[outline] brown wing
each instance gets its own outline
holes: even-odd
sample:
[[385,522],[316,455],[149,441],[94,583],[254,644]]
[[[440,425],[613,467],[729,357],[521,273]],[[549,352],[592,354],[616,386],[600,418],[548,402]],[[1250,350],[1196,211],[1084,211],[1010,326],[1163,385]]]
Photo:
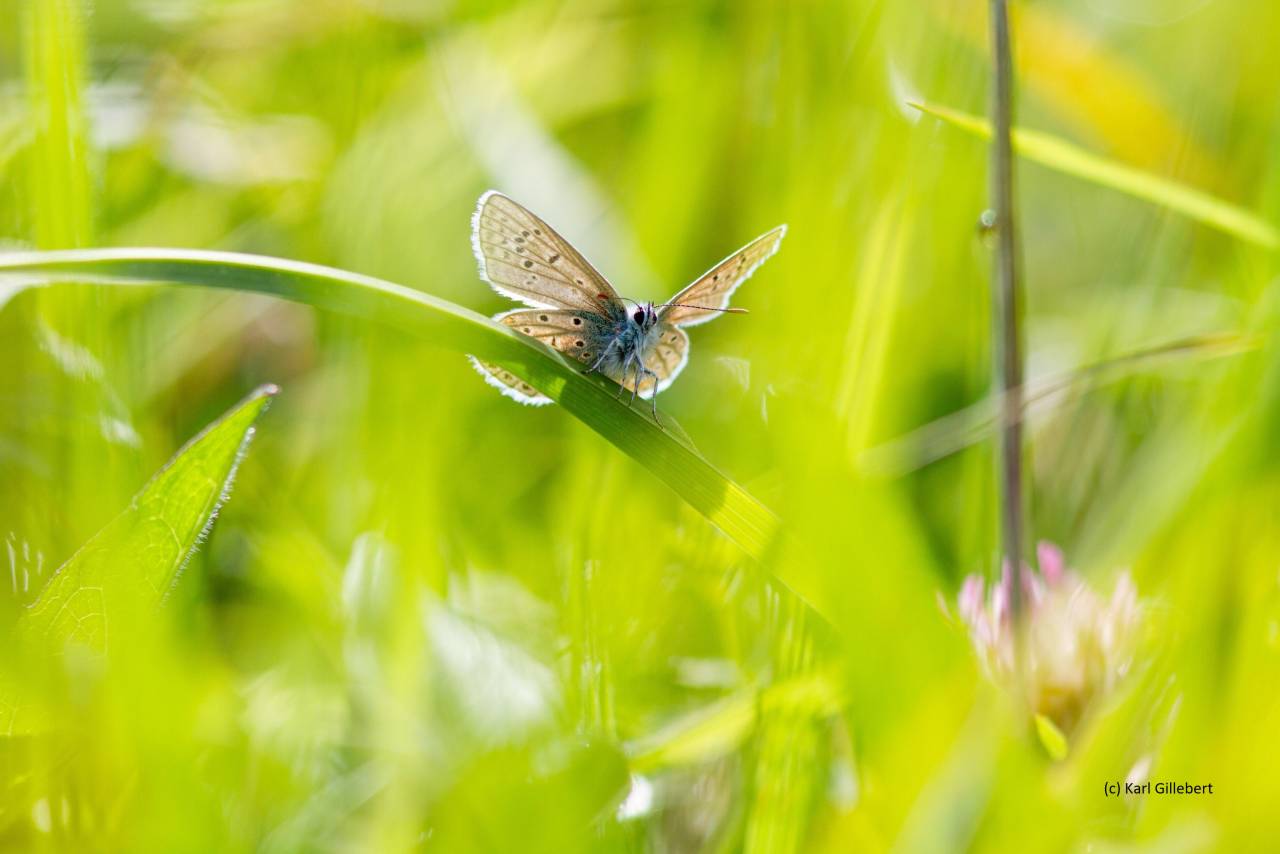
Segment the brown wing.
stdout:
[[484,379],[486,383],[498,389],[503,395],[525,404],[537,406],[552,403],[551,399],[543,395],[522,379],[501,366],[486,362],[473,356],[467,356],[471,363]]
[[[776,252],[786,232],[786,226],[782,225],[755,239],[714,266],[690,285],[670,299],[669,303],[681,303],[686,305],[669,305],[660,311],[659,318],[671,324],[682,326],[691,326],[711,320],[720,313],[714,310],[727,308],[732,294],[761,264]],[[690,305],[705,308],[689,308]]]
[[624,311],[625,307],[608,281],[588,263],[579,252],[542,220],[519,204],[494,190],[480,197],[472,222],[472,240],[481,275],[499,293],[538,308],[563,308],[612,314]]
[[[599,355],[599,346],[605,339],[607,328],[604,320],[594,312],[558,309],[518,309],[497,315],[494,319],[524,334],[542,341],[555,349],[584,364],[591,364]],[[489,384],[497,388],[505,395],[523,403],[539,405],[552,402],[523,380],[504,368],[472,357],[472,362]]]

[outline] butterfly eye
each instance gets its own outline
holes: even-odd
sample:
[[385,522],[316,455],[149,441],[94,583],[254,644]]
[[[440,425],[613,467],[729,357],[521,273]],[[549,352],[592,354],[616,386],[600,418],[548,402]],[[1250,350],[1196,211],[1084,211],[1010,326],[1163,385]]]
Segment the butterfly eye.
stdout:
[[642,325],[645,319],[645,313],[642,309],[638,309],[633,315],[633,319],[636,324]]

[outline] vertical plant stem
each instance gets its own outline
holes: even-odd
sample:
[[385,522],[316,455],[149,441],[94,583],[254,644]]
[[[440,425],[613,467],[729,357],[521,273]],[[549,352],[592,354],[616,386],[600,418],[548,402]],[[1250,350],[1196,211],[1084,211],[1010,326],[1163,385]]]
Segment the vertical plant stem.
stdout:
[[993,278],[993,294],[995,306],[995,349],[998,388],[1002,401],[999,460],[1002,550],[1012,569],[1011,614],[1016,625],[1023,611],[1023,594],[1020,576],[1023,542],[1022,433],[1020,413],[1022,408],[1023,359],[1021,336],[1021,303],[1016,216],[1014,206],[1014,169],[1011,136],[1013,105],[1013,76],[1007,0],[991,0],[990,11],[994,75],[992,110],[993,145],[991,150],[990,189],[997,222],[997,255]]
[[24,10],[24,70],[30,123],[36,135],[27,155],[27,188],[29,192],[34,245],[42,249],[77,248],[92,245],[90,177],[88,169],[88,121],[84,101],[87,35],[82,4],[77,0],[29,0]]
[[[805,836],[810,824],[813,805],[821,800],[821,792],[813,770],[823,766],[821,724],[811,708],[762,708],[758,712],[756,736],[757,750],[751,788],[752,794],[744,833],[743,850],[746,854],[773,854],[805,850]],[[815,637],[805,608],[799,599],[786,591],[769,590],[765,593],[768,611],[767,628],[771,641],[775,684],[791,678],[812,673],[815,669]]]
[[[32,143],[24,150],[20,176],[24,179],[31,242],[39,249],[74,249],[94,244],[89,125],[86,98],[88,79],[88,4],[82,0],[28,0],[22,5],[23,83],[26,93],[25,120],[32,132]],[[34,390],[32,399],[47,400],[60,415],[61,431],[40,436],[37,454],[51,465],[51,482],[58,484],[58,525],[49,525],[50,509],[26,496],[39,496],[44,489],[38,482],[14,484],[22,505],[35,517],[24,521],[24,530],[58,564],[108,520],[110,509],[129,499],[129,491],[118,467],[125,464],[121,447],[105,440],[99,425],[108,408],[103,383],[65,379]],[[42,337],[41,345],[80,347],[100,363],[108,348],[108,312],[111,298],[104,289],[76,288],[39,290],[21,309],[30,313],[27,329]],[[37,377],[39,372],[18,370],[17,377]]]

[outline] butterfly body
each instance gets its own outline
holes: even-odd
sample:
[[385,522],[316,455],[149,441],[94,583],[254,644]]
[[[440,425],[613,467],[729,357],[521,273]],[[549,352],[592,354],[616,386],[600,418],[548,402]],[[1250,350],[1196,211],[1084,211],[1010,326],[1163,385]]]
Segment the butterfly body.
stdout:
[[609,328],[599,348],[599,354],[587,372],[599,371],[610,377],[620,377],[619,383],[621,391],[626,389],[628,376],[632,378],[633,398],[647,379],[656,386],[660,375],[646,366],[653,358],[653,351],[659,340],[661,332],[653,304],[647,303],[630,312],[624,312]]
[[[687,362],[689,339],[681,327],[706,322],[722,312],[743,312],[727,307],[730,294],[778,247],[786,226],[772,230],[731,255],[664,304],[638,303],[630,306],[578,251],[542,220],[507,197],[492,191],[481,196],[473,221],[473,245],[482,276],[498,292],[531,306],[496,315],[495,320],[541,341],[582,364],[586,373],[600,372],[633,394],[650,400],[671,384]],[[506,368],[471,359],[488,383],[520,402],[536,405],[551,401]]]

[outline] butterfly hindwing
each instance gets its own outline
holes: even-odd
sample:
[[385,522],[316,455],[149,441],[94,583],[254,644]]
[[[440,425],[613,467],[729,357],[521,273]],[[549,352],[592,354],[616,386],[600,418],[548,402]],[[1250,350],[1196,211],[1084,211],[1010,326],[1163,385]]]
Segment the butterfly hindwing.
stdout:
[[[638,391],[640,396],[647,399],[669,387],[687,362],[689,349],[689,337],[683,330],[666,323],[659,323],[653,343],[645,352],[643,362],[652,375],[641,375]],[[606,373],[627,390],[636,390],[636,378],[634,370],[629,370],[625,379],[620,376],[621,371],[616,370]],[[656,378],[656,391],[654,374]]]
[[612,286],[582,255],[540,218],[502,194],[491,190],[480,198],[473,220],[473,246],[483,277],[499,293],[537,308],[571,309],[608,314],[626,310]]
[[543,309],[518,309],[497,315],[494,319],[520,332],[543,342],[577,361],[589,364],[593,362],[608,339],[608,326],[606,321],[594,313],[571,310]]
[[660,311],[660,319],[677,326],[691,326],[711,320],[718,315],[717,309],[727,308],[732,294],[761,264],[776,252],[786,232],[786,225],[775,228],[747,244],[710,269],[693,283],[670,299],[669,303],[680,303],[685,305],[670,305]]
[[486,383],[496,388],[504,395],[524,404],[538,406],[552,403],[551,399],[542,394],[522,379],[501,366],[483,361],[473,356],[468,356],[471,363],[483,377]]
[[[596,313],[565,309],[540,309],[517,309],[494,316],[494,320],[545,343],[588,367],[594,362],[608,341],[608,323]],[[504,368],[473,358],[473,363],[485,376],[487,381],[508,396],[529,404],[540,405],[551,401],[530,385]]]

